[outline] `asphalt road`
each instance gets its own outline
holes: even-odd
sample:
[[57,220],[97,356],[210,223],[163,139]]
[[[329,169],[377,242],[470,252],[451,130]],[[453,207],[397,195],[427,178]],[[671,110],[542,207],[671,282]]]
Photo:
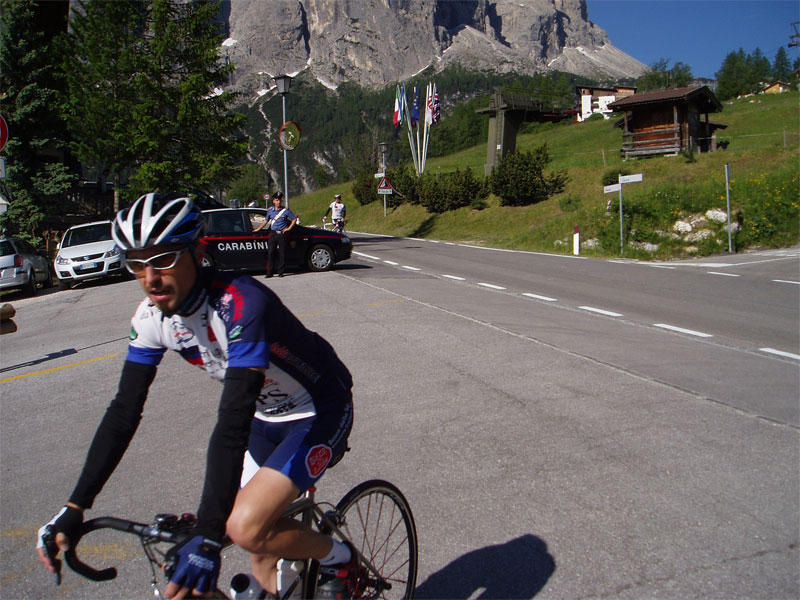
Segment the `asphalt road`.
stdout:
[[[399,485],[412,503],[420,536],[419,598],[629,598],[658,597],[800,598],[799,358],[800,254],[795,250],[656,265],[509,252],[354,234],[357,255],[332,273],[294,275],[269,283],[304,322],[330,340],[354,373],[356,410],[351,453],[323,479],[319,497],[334,501],[359,481],[380,476]],[[140,296],[135,281],[85,287],[16,301],[18,332],[0,338],[0,473],[1,598],[149,597],[149,574],[134,542],[116,534],[85,542],[85,559],[121,567],[116,583],[94,584],[68,573],[59,589],[33,558],[34,531],[62,505],[74,484],[87,444],[114,390],[125,351],[129,318]],[[160,368],[136,439],[91,514],[116,514],[145,521],[157,512],[194,510],[199,496],[207,436],[214,418],[218,389],[200,372],[171,355]],[[226,560],[226,577],[241,565],[241,555]]]

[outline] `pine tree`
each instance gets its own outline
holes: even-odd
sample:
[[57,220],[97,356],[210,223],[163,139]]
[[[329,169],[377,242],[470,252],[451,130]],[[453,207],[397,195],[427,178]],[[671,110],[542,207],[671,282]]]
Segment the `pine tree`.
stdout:
[[693,79],[690,66],[680,61],[669,67],[669,59],[661,59],[650,65],[649,69],[640,77],[636,80],[635,84],[640,91],[649,91],[672,88],[684,87],[690,85]]
[[772,77],[776,80],[787,82],[792,72],[791,64],[786,51],[782,45],[777,51],[772,66]]
[[35,241],[37,228],[44,216],[56,212],[65,193],[69,190],[73,177],[63,160],[66,145],[63,136],[64,127],[57,110],[56,93],[59,83],[51,67],[55,47],[35,23],[35,6],[27,0],[4,0],[0,18],[0,71],[3,75],[3,92],[0,96],[0,111],[9,126],[9,139],[4,150],[6,161],[6,176],[1,189],[10,202],[8,210],[2,215],[1,226],[9,232]]
[[723,100],[731,98],[751,92],[751,77],[746,54],[741,47],[738,51],[728,53],[725,58],[719,70],[715,75],[718,81],[717,90],[717,95]]
[[233,96],[214,90],[226,82],[230,67],[220,61],[218,50],[222,37],[216,18],[219,7],[217,2],[182,2],[178,0],[133,0],[125,2],[105,2],[101,0],[82,0],[82,12],[73,21],[74,68],[70,73],[70,122],[78,141],[74,147],[82,160],[112,168],[117,176],[129,171],[128,195],[132,197],[151,190],[210,190],[229,182],[237,173],[237,163],[247,150],[247,142],[238,132],[243,117],[229,111]]

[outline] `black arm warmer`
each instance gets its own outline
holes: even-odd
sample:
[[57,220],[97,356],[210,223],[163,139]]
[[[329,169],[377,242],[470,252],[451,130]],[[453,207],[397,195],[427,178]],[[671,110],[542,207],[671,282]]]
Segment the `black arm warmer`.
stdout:
[[255,412],[255,405],[266,377],[263,373],[247,368],[229,367],[226,372],[223,389],[218,411],[218,420],[209,442],[205,480],[195,530],[200,534],[218,541],[224,536],[227,519],[231,512],[240,483],[244,455],[248,444],[251,421]]
[[139,424],[148,390],[156,374],[156,367],[125,360],[121,375],[117,394],[108,407],[91,443],[81,475],[69,501],[84,508],[91,508],[93,502],[118,464],[126,450]]

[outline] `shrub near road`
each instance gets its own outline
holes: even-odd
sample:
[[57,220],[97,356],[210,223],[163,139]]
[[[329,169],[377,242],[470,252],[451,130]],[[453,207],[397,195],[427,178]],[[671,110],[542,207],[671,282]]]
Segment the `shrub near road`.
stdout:
[[[482,209],[472,205],[438,214],[427,211],[422,205],[398,203],[399,196],[390,197],[388,216],[384,217],[382,201],[359,205],[352,196],[351,186],[342,184],[293,198],[293,210],[298,210],[305,221],[318,222],[336,191],[344,194],[348,209],[348,229],[395,235],[412,235],[505,248],[571,253],[573,228],[578,224],[583,241],[595,240],[593,249],[584,247],[583,253],[601,256],[619,256],[619,228],[618,195],[603,195],[603,175],[613,168],[643,175],[643,181],[624,187],[626,243],[625,256],[643,259],[663,259],[728,251],[726,226],[704,217],[707,210],[725,210],[725,163],[731,166],[731,203],[734,214],[734,242],[737,252],[750,247],[782,247],[800,243],[798,199],[800,160],[797,112],[798,92],[775,95],[763,95],[724,103],[724,109],[714,120],[728,125],[723,137],[729,142],[727,150],[693,156],[693,163],[682,156],[623,161],[618,157],[622,134],[608,121],[600,120],[533,127],[518,137],[517,147],[522,153],[546,143],[551,157],[550,171],[566,170],[568,178],[562,193],[530,206],[501,206],[498,196],[490,195]],[[435,174],[470,169],[476,178],[483,178],[486,144],[443,157],[428,159],[427,173]],[[674,229],[677,221],[696,222],[691,231],[682,233]],[[376,200],[377,180],[372,180]]]

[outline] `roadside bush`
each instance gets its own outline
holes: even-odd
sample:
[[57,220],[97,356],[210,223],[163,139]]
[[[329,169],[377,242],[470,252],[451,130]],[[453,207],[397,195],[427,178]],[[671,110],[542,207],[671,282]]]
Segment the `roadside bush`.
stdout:
[[377,182],[372,173],[366,170],[363,170],[359,172],[354,181],[352,189],[353,194],[356,199],[362,206],[378,200],[377,187]]
[[475,178],[470,169],[462,171],[458,168],[455,172],[436,175],[426,174],[417,179],[417,189],[420,204],[430,212],[441,213],[472,205],[477,201],[484,199],[488,195],[485,182]]
[[566,171],[557,171],[545,175],[544,170],[551,160],[546,144],[542,145],[532,151],[526,152],[516,152],[506,155],[492,170],[489,180],[490,191],[499,197],[501,206],[526,206],[543,201],[558,193],[562,192],[568,179]]
[[610,169],[603,173],[601,181],[603,186],[612,185],[618,183],[619,179],[618,180],[619,175],[627,175],[631,174],[630,169],[623,167],[617,167]]
[[405,164],[394,168],[387,170],[387,178],[392,185],[394,192],[387,201],[387,205],[392,206],[396,206],[405,202],[414,205],[419,204],[419,199],[417,191],[417,178],[416,174],[412,168]]

